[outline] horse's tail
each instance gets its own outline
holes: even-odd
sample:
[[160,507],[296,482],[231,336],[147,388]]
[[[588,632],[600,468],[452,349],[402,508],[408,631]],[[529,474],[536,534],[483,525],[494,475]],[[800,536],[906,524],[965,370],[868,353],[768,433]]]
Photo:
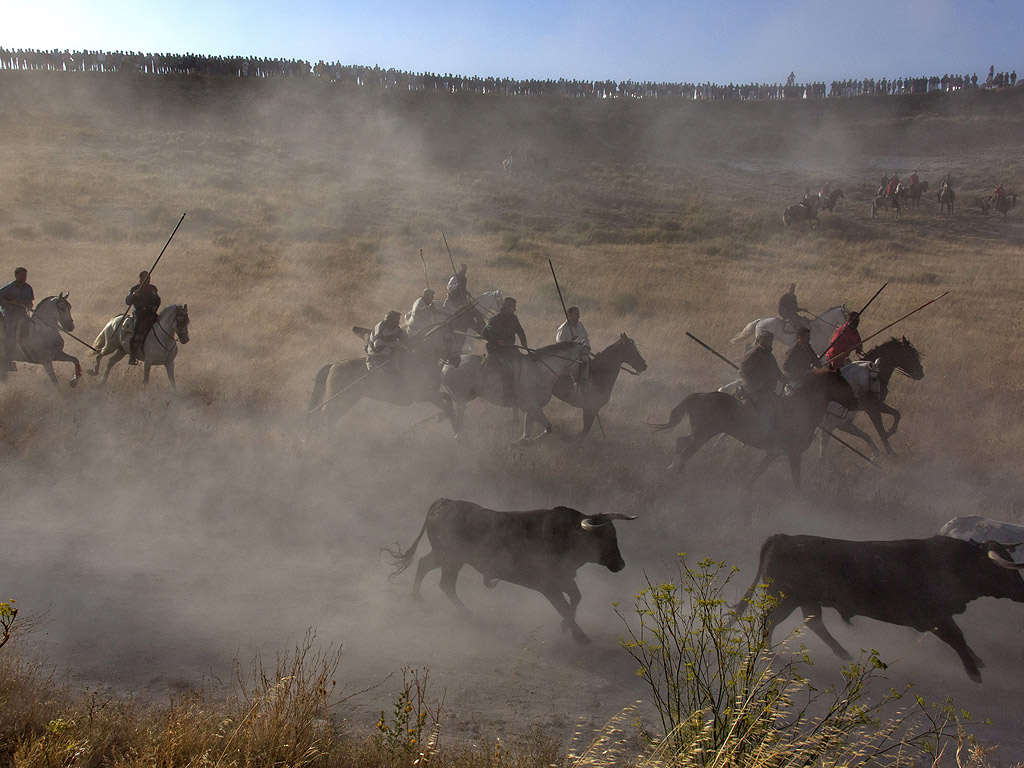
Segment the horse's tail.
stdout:
[[676,406],[672,409],[668,422],[661,424],[649,424],[655,428],[655,432],[658,432],[674,428],[688,415],[690,406],[695,394],[691,394],[686,397]]
[[743,341],[749,337],[752,337],[759,319],[755,319],[746,325],[740,333],[731,339],[730,343],[737,344]]
[[107,331],[106,326],[98,335],[94,341],[93,345],[93,354],[100,357],[103,353],[107,344]]
[[387,556],[394,569],[388,578],[391,581],[407,569],[412,561],[421,538],[426,530],[428,515],[418,535],[408,550],[404,554],[396,541],[393,548],[382,548],[380,553]]
[[326,389],[327,379],[331,368],[331,364],[327,364],[320,369],[315,378],[313,390],[309,402],[308,411],[311,411],[321,405]]

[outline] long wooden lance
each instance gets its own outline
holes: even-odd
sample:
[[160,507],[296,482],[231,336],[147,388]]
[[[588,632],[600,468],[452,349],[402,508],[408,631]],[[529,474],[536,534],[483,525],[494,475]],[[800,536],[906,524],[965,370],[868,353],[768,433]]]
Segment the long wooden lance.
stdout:
[[[548,259],[550,268],[566,321],[566,325],[574,342],[576,339],[576,334],[572,331],[572,327],[564,300],[551,259]],[[599,412],[595,416],[603,439],[607,439],[606,438]]]
[[421,247],[420,254],[421,262],[423,266],[426,287],[429,291],[430,288],[429,279],[423,253],[423,249]]
[[[817,429],[828,435],[875,467],[881,469],[882,466],[850,444],[840,438],[830,431],[818,425]],[[715,350],[692,334],[686,331],[686,336],[738,371],[739,367],[732,361],[720,354]]]
[[950,291],[945,291],[922,305],[885,326],[879,330],[873,333],[861,342],[865,342],[889,329],[889,328],[907,318],[947,295]]
[[[150,282],[151,276],[185,217],[187,213],[183,213],[182,216],[170,235],[150,269],[148,270],[146,279],[140,283],[140,290],[146,284]],[[128,307],[122,315],[115,330],[115,337],[120,331],[122,325],[131,307]]]
[[448,254],[450,259],[451,267],[452,265],[453,274],[456,274],[457,272],[452,254],[443,231],[441,230],[442,237]]

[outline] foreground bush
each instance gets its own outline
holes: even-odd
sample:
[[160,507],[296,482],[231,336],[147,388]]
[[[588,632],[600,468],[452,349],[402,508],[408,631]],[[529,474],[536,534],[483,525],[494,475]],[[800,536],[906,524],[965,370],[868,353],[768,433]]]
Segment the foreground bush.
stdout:
[[663,726],[643,764],[699,767],[736,766],[783,768],[802,766],[908,766],[934,762],[952,745],[961,761],[968,738],[961,725],[970,715],[956,711],[949,700],[938,706],[883,686],[885,665],[874,652],[842,668],[842,684],[818,691],[806,676],[811,661],[802,645],[797,653],[778,652],[768,644],[768,615],[775,604],[762,587],[752,596],[750,607],[741,619],[723,597],[736,571],[708,558],[692,569],[681,556],[676,582],[651,583],[635,598],[635,622],[620,612],[629,636],[621,644],[639,664],[638,675],[646,682]]

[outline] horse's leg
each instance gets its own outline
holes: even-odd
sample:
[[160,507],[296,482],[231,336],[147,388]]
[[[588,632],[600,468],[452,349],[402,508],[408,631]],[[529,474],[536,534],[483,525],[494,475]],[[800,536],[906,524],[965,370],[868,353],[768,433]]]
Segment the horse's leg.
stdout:
[[792,479],[795,487],[799,490],[801,483],[801,470],[802,452],[796,452],[788,454],[788,458]]
[[598,410],[590,410],[584,407],[583,412],[583,430],[577,435],[581,438],[586,436],[589,432],[598,414]]
[[125,357],[127,353],[120,347],[111,355],[101,381],[101,384],[106,384],[110,373],[112,369],[119,361]]
[[890,406],[883,401],[878,404],[879,413],[893,416],[893,423],[887,433],[889,437],[893,436],[897,431],[901,418],[900,412],[896,409]]
[[143,365],[143,387],[148,386],[150,374],[151,366],[151,362],[145,361]]
[[886,452],[891,455],[894,454],[888,439],[889,435],[884,428],[880,408],[874,407],[865,410],[882,442]]
[[62,350],[59,350],[54,357],[54,361],[70,362],[74,364],[75,370],[75,376],[69,381],[69,385],[73,387],[77,386],[78,382],[82,378],[83,372],[79,359],[69,354]]
[[[749,490],[751,489],[756,481],[774,460],[779,455],[776,453],[768,452],[755,469],[753,474],[748,481],[745,487]],[[796,480],[797,485],[799,486],[799,481]]]
[[[170,386],[172,391],[176,392],[176,384],[174,376],[174,362],[172,358],[165,363],[165,368],[169,381]],[[148,365],[145,373],[148,373]]]
[[875,444],[868,434],[855,425],[852,420],[845,420],[838,425],[837,428],[849,434],[859,438],[868,444],[874,456],[878,456],[879,452]]
[[715,435],[711,434],[699,434],[694,433],[689,435],[683,436],[677,439],[675,451],[677,455],[676,460],[668,466],[669,469],[675,469],[678,475],[683,475],[686,463]]
[[59,389],[59,382],[57,378],[51,361],[46,361],[41,364],[54,387]]

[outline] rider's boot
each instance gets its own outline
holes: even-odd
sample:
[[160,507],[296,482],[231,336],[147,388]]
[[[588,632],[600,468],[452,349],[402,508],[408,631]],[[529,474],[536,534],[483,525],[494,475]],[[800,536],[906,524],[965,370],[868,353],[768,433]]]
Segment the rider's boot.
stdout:
[[133,338],[130,345],[128,364],[134,366],[138,365],[138,359],[140,355],[139,346]]

